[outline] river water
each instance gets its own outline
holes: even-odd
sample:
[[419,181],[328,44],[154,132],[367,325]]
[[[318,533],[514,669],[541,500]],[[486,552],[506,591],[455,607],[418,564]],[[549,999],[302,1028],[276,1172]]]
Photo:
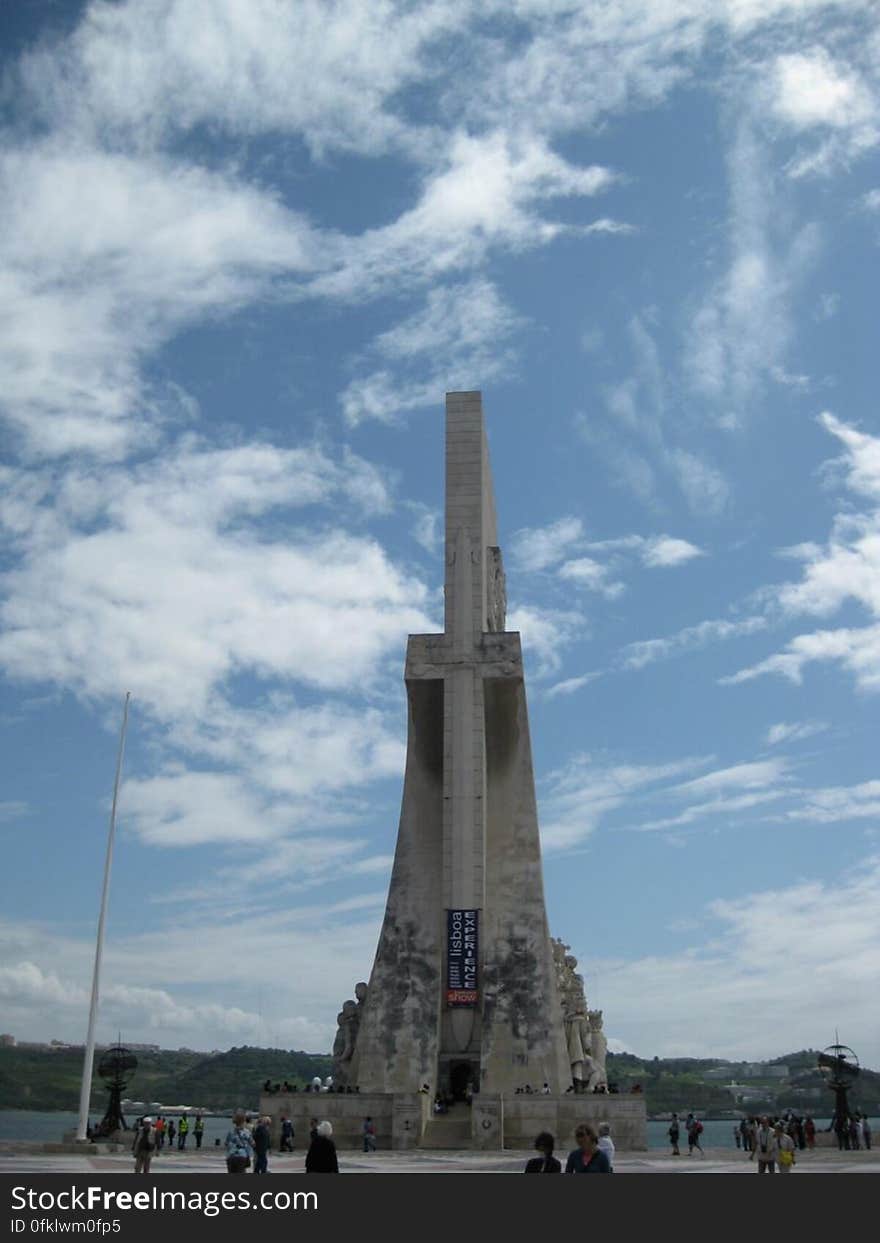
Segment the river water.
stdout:
[[[65,1132],[75,1129],[78,1116],[72,1112],[0,1111],[0,1140],[60,1141]],[[710,1121],[704,1121],[704,1131],[701,1138],[703,1147],[735,1149],[734,1121]],[[203,1148],[215,1147],[218,1139],[222,1142],[230,1126],[230,1118],[206,1116]],[[647,1126],[649,1149],[668,1149],[668,1121],[648,1121]],[[880,1146],[880,1119],[870,1119],[876,1145]],[[830,1119],[815,1119],[818,1130],[827,1127]],[[686,1153],[687,1139],[682,1126],[680,1145]],[[187,1142],[188,1149],[194,1148],[194,1140],[191,1133]],[[296,1136],[296,1147],[301,1149],[303,1137]]]

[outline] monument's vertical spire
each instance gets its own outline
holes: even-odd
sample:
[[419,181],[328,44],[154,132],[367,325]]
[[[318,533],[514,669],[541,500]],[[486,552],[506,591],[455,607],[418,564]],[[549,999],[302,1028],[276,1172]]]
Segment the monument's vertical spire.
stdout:
[[446,394],[445,633],[409,636],[405,674],[409,709],[407,761],[399,832],[386,912],[349,1076],[363,1090],[411,1094],[425,1085],[462,1098],[469,1084],[481,1093],[482,1104],[529,1081],[560,1093],[572,1082],[546,917],[528,722],[519,634],[505,632],[506,596],[480,393]]

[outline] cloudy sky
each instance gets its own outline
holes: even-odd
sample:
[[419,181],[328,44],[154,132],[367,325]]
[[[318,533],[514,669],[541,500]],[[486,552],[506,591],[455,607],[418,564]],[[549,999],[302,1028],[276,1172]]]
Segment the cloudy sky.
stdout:
[[27,1039],[83,1039],[105,836],[123,694],[133,692],[99,1035],[210,1049],[248,1042],[327,1050],[341,1002],[370,971],[394,849],[405,744],[405,636],[442,627],[443,395],[449,389],[483,390],[511,603],[509,624],[523,633],[551,929],[573,946],[615,1046],[641,1054],[762,1057],[841,1039],[880,1066],[880,427],[877,416],[877,265],[880,236],[880,14],[869,0],[432,0],[117,0],[23,0],[0,8],[2,147],[0,154],[0,629],[3,873],[0,924],[0,1028]]

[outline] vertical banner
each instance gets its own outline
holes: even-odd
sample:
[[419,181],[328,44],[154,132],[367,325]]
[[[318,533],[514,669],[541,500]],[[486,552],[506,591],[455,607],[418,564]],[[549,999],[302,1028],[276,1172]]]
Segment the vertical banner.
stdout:
[[447,910],[447,1004],[451,1006],[476,1006],[478,1001],[478,922],[479,912],[475,910]]

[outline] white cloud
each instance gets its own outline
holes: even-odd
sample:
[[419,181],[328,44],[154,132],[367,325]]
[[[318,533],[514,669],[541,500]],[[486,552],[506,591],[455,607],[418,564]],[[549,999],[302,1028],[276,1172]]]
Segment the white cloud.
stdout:
[[701,766],[705,761],[691,758],[666,764],[650,765],[611,763],[593,759],[589,754],[572,757],[564,768],[549,774],[543,783],[544,788],[539,800],[542,847],[547,852],[561,852],[573,849],[584,842],[598,827],[603,818],[624,804],[636,794],[661,784]]
[[805,739],[825,731],[829,728],[826,723],[819,721],[808,721],[789,723],[781,722],[773,725],[768,729],[765,740],[768,745],[776,745]]
[[[377,672],[377,663],[409,632],[433,628],[425,613],[426,587],[395,568],[375,540],[337,528],[284,529],[281,539],[269,521],[291,507],[333,498],[341,521],[349,489],[371,508],[386,497],[371,467],[350,455],[340,465],[319,450],[278,450],[265,444],[218,452],[186,443],[143,466],[92,472],[73,469],[59,479],[45,473],[37,479],[44,496],[57,489],[55,505],[31,509],[31,527],[18,535],[21,563],[6,576],[0,660],[12,676],[56,683],[86,696],[116,695],[123,687],[164,720],[199,714],[231,675],[246,670],[260,677],[295,679],[326,690],[361,687]],[[13,498],[11,521],[25,523],[25,507]]]
[[645,565],[651,567],[668,567],[680,565],[696,557],[705,555],[701,549],[685,540],[666,536],[658,536],[646,541],[642,554]]
[[74,142],[49,139],[26,148],[8,147],[0,157],[0,284],[5,311],[0,322],[0,356],[5,378],[1,407],[31,454],[53,456],[79,450],[114,457],[154,437],[170,399],[146,384],[139,371],[143,358],[185,326],[208,315],[229,313],[261,294],[280,273],[306,273],[320,262],[307,224],[265,193],[225,176],[157,157],[139,158],[92,149]]
[[767,619],[761,616],[754,616],[735,621],[720,619],[709,619],[681,630],[671,636],[634,642],[622,649],[621,658],[624,669],[639,669],[657,661],[682,652],[701,648],[710,643],[752,634],[767,627]]
[[853,675],[862,690],[880,689],[880,562],[880,440],[846,424],[826,411],[818,418],[821,424],[844,445],[844,454],[833,464],[851,491],[869,502],[870,507],[859,514],[848,510],[836,516],[826,546],[808,542],[782,552],[803,563],[802,579],[774,589],[772,594],[786,615],[830,616],[851,600],[866,610],[873,624],[821,630],[791,638],[783,651],[721,680],[726,684],[743,683],[768,673],[780,674],[799,685],[805,665],[814,662],[838,662]]
[[[386,366],[351,381],[339,397],[346,420],[353,426],[369,418],[387,422],[407,410],[436,404],[443,391],[468,391],[481,387],[514,367],[514,357],[506,342],[525,323],[503,302],[494,286],[484,278],[453,285],[443,285],[429,291],[422,309],[375,338],[369,351],[398,366],[395,372]],[[416,364],[420,376],[414,379],[408,365]]]
[[514,533],[510,543],[512,560],[519,569],[527,572],[540,571],[557,564],[565,558],[568,550],[578,545],[584,537],[583,523],[578,517],[567,516],[545,527],[520,529]]
[[[817,1016],[846,1014],[846,1025],[840,1036],[857,1048],[864,1063],[876,1064],[880,1056],[880,966],[877,920],[865,917],[880,906],[880,860],[867,858],[843,876],[820,880],[805,880],[732,899],[712,901],[703,910],[703,929],[692,945],[675,955],[652,954],[636,960],[610,959],[595,961],[593,968],[601,984],[600,1004],[613,1019],[613,1029],[629,1049],[638,1049],[646,1055],[717,1056],[753,1060],[823,1043],[821,1032],[817,1035]],[[785,1014],[785,1035],[742,1021],[743,1013]],[[767,954],[767,930],[783,922],[787,948],[783,955]],[[696,1029],[692,1023],[684,1033],[667,1021],[671,996],[680,1014],[700,1015]]]
[[871,780],[854,786],[813,789],[805,792],[803,804],[787,812],[786,819],[804,820],[822,823],[835,823],[861,819],[875,820],[880,826],[880,780]]
[[750,114],[750,106],[741,102],[738,129],[729,157],[731,216],[728,265],[725,274],[716,282],[693,317],[685,347],[685,369],[696,392],[713,403],[722,426],[739,424],[754,397],[771,378],[785,375],[785,357],[794,334],[791,302],[812,263],[819,240],[814,226],[794,227],[789,209],[777,191],[769,165],[769,153],[756,118]]
[[672,793],[689,796],[696,795],[701,796],[731,789],[753,790],[763,788],[786,779],[789,767],[789,761],[781,757],[773,759],[743,763],[715,771],[674,787]]
[[561,681],[549,687],[545,693],[545,698],[549,699],[562,695],[570,695],[602,676],[601,672],[595,671]]
[[520,631],[525,658],[535,662],[534,675],[540,678],[559,672],[565,648],[584,632],[584,619],[580,614],[567,610],[558,610],[530,605],[515,605],[507,615],[507,631]]
[[824,48],[815,48],[803,53],[788,53],[777,57],[773,69],[773,107],[776,115],[796,130],[820,126],[847,128],[871,121],[875,113],[875,107],[868,91],[859,76],[833,60]]
[[625,589],[620,581],[607,581],[611,568],[588,557],[581,557],[564,562],[558,572],[561,578],[585,589],[595,591],[610,599],[618,597]]

